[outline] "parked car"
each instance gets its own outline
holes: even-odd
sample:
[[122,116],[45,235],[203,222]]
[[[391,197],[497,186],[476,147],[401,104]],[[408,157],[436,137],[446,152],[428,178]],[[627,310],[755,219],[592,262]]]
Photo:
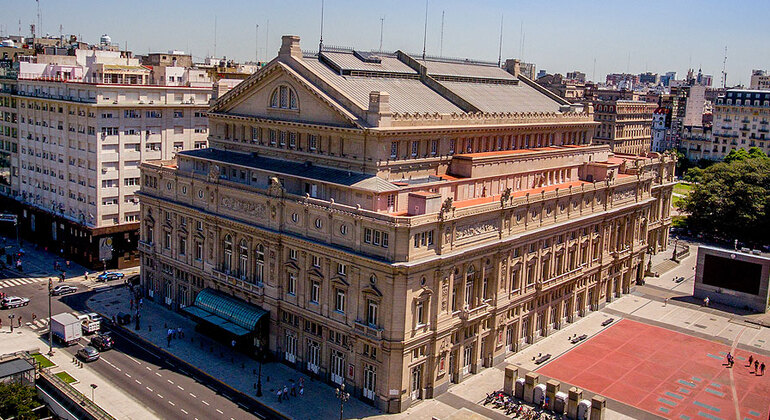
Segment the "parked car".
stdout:
[[87,346],[77,351],[77,356],[85,362],[89,362],[94,361],[98,359],[100,355],[98,350],[91,346]]
[[69,285],[63,284],[61,284],[54,287],[53,287],[52,291],[52,295],[56,296],[68,294],[77,292],[77,287]]
[[120,279],[124,277],[124,274],[119,272],[106,271],[97,276],[97,281],[106,281]]
[[4,309],[14,308],[29,305],[29,299],[24,297],[13,296],[9,296],[4,298],[0,302],[0,306]]
[[86,314],[91,321],[97,322],[101,322],[103,319],[100,315],[94,312]]
[[114,344],[113,339],[108,335],[104,334],[100,334],[91,338],[90,343],[91,346],[102,352],[113,348]]

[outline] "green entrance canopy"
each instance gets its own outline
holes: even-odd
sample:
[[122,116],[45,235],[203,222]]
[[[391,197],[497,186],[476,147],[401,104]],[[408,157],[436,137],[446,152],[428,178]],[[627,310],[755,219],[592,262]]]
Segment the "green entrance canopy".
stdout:
[[193,306],[185,307],[184,311],[196,318],[223,329],[237,336],[242,336],[256,330],[257,323],[267,311],[236,298],[208,288],[198,293]]

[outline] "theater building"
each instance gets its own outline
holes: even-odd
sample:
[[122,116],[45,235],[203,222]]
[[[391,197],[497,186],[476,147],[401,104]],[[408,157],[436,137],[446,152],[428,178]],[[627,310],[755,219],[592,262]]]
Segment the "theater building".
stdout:
[[[327,48],[313,54],[302,53],[298,37],[285,36],[278,57],[215,102],[209,111],[209,148],[178,152],[174,160],[143,162],[140,193],[142,287],[151,298],[191,314],[208,327],[223,325],[219,335],[254,353],[265,346],[279,360],[334,383],[345,382],[353,394],[388,412],[402,412],[417,400],[434,396],[629,291],[642,277],[646,254],[667,243],[675,158],[651,153],[637,156],[612,153],[608,145],[592,145],[595,124],[591,106],[572,105],[528,80],[489,63],[413,57],[400,51],[391,54]],[[232,317],[225,307],[251,307]]]

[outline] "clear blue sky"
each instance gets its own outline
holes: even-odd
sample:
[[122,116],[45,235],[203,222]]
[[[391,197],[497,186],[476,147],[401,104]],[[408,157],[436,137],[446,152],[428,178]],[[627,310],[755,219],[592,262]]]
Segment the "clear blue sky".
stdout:
[[[728,84],[747,83],[752,68],[770,69],[770,0],[649,0],[645,1],[605,0],[575,1],[429,0],[427,54],[439,55],[441,15],[445,11],[443,50],[444,56],[465,57],[497,61],[500,19],[504,15],[503,58],[521,57],[550,72],[584,71],[591,79],[596,59],[596,76],[600,79],[610,72],[678,71],[681,77],[690,65],[713,75],[715,84],[720,84],[724,47],[728,47]],[[276,56],[282,34],[301,35],[303,50],[314,50],[318,46],[321,0],[260,1],[136,0],[126,2],[66,0],[41,0],[43,32],[58,35],[60,23],[65,34],[80,34],[86,42],[96,42],[103,33],[137,53],[175,49],[191,51],[197,59],[214,53],[214,21],[217,20],[217,54],[243,61],[255,58],[255,25],[259,24],[259,60]],[[384,16],[383,50],[422,51],[425,2],[420,0],[385,0],[377,2],[362,0],[325,0],[324,44],[347,46],[365,50],[379,48],[380,18]],[[21,20],[23,34],[29,34],[29,24],[37,20],[34,0],[0,0],[0,22],[3,34],[16,34]],[[522,22],[524,33],[524,50],[520,49]],[[268,18],[269,27],[267,51],[265,43]]]

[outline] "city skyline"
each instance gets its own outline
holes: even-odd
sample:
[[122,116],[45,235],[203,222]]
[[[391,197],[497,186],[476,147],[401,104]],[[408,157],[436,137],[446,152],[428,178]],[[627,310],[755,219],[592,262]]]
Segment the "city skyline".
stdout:
[[[681,79],[689,67],[714,76],[714,85],[720,85],[725,45],[728,49],[728,85],[748,84],[751,69],[768,69],[769,47],[755,47],[753,40],[769,33],[760,20],[770,9],[767,3],[745,1],[732,4],[729,10],[715,10],[716,2],[648,2],[646,9],[660,12],[649,16],[643,11],[629,11],[611,1],[597,1],[583,6],[561,1],[554,4],[510,4],[500,1],[487,1],[469,8],[467,2],[453,1],[428,1],[426,54],[497,61],[499,48],[501,17],[503,21],[502,59],[520,58],[552,73],[580,70],[593,80],[603,81],[607,73],[678,72]],[[44,0],[40,4],[42,16],[42,34],[59,35],[61,24],[63,34],[78,34],[87,42],[97,42],[102,33],[110,35],[115,42],[139,54],[177,49],[192,53],[196,60],[215,55],[243,61],[276,57],[281,35],[292,34],[302,37],[304,47],[318,43],[321,17],[321,1],[315,0],[287,4],[232,2],[225,9],[200,2],[142,2],[115,15],[109,7],[100,9],[87,5],[89,13],[83,13],[86,2],[54,3]],[[359,4],[348,0],[325,1],[324,44],[348,46],[363,50],[379,50],[381,23],[383,51],[399,50],[422,53],[426,9],[424,2],[391,1],[361,8]],[[30,33],[29,25],[37,20],[36,3],[17,4],[0,18],[2,34]],[[741,26],[729,31],[714,23],[718,17],[727,22],[741,21]],[[443,12],[443,42],[440,38]],[[470,37],[464,27],[473,27]],[[674,21],[666,25],[667,16]]]

